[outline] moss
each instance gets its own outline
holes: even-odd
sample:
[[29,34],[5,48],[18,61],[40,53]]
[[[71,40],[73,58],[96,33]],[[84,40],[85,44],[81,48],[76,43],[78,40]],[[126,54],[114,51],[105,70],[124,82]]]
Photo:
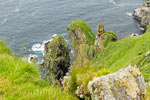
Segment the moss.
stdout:
[[102,40],[102,44],[105,48],[110,42],[116,42],[118,39],[117,35],[113,32],[112,31],[108,32],[109,31],[104,31],[104,37],[103,35],[104,39]]
[[52,41],[48,42],[45,47],[46,51],[44,58],[44,64],[43,64],[45,68],[46,72],[45,70],[45,78],[50,84],[57,85],[57,81],[61,79],[62,77],[63,79],[63,77],[67,71],[69,66],[70,66],[70,62],[69,49],[66,41],[62,36],[58,35],[59,36],[54,37]]
[[89,45],[94,44],[96,37],[96,36],[92,31],[88,24],[83,21],[79,20],[76,20],[72,22],[73,23],[68,26],[67,27],[68,30],[73,30],[81,28],[82,31],[86,37]]

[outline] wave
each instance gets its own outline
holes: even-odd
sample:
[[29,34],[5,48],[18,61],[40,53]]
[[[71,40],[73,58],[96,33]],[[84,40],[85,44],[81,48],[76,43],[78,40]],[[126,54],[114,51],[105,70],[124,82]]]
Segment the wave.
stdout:
[[109,0],[109,3],[111,3],[116,6],[120,7],[129,6],[138,5],[142,5],[139,3],[117,3],[113,0]]
[[57,37],[57,34],[55,34],[51,37],[53,37],[53,38],[52,38],[49,40],[43,41],[43,43],[42,44],[38,43],[33,45],[31,49],[33,50],[31,51],[37,52],[41,52],[43,55],[44,57],[45,52],[44,48],[45,50],[45,44],[53,40],[53,39],[56,35]]
[[127,12],[126,15],[131,16],[132,16],[132,13]]
[[2,21],[1,23],[0,21],[1,25],[5,24],[8,20],[8,15],[5,15],[5,17]]

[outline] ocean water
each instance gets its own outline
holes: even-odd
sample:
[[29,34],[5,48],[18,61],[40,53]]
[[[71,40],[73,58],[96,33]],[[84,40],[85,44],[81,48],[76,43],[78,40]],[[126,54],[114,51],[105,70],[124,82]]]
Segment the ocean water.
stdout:
[[96,28],[97,24],[104,24],[106,30],[112,30],[116,32],[117,36],[121,39],[130,35],[128,34],[134,32],[132,33],[144,34],[139,30],[138,25],[138,21],[134,20],[131,16],[132,11],[137,8],[140,7],[145,0],[0,0],[0,40],[1,40],[5,41],[8,46],[12,49],[15,54],[19,56],[22,52],[21,48],[21,44],[24,43],[25,48],[24,53],[24,55],[37,55],[41,60],[42,58],[42,51],[40,47],[41,47],[42,43],[52,38],[53,34],[58,34],[63,35],[68,42],[70,47],[72,47],[71,46],[68,34],[66,27],[68,25],[74,20],[83,20],[87,22],[91,27],[94,33],[95,32],[96,34]]

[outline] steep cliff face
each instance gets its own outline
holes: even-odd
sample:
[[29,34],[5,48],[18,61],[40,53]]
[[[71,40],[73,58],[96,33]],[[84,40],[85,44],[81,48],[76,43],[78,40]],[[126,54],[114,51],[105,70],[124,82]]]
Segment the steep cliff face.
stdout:
[[68,70],[68,69],[70,65],[70,60],[69,51],[70,51],[67,44],[66,40],[61,36],[57,35],[59,36],[55,36],[53,40],[45,44],[45,52],[46,52],[44,56],[44,61],[43,65],[45,69],[45,79],[50,82],[50,83],[55,85],[57,82],[57,80],[61,80]]
[[83,62],[87,59],[93,58],[94,56],[94,44],[96,37],[96,36],[92,31],[90,27],[89,28],[88,24],[82,21],[78,20],[77,20],[75,21],[74,21],[67,27],[69,34],[70,37],[72,42],[73,59],[73,63],[78,62],[78,63],[80,62],[85,63]]
[[104,30],[104,26],[102,24],[98,24],[97,29],[97,35],[93,33],[91,29],[88,24],[83,21],[77,20],[75,21],[74,21],[67,27],[69,34],[70,37],[72,42],[73,59],[73,63],[76,62],[83,62],[80,64],[84,64],[84,62],[95,57],[96,53],[100,51],[104,48],[106,47],[109,42],[114,42],[118,40],[118,39],[115,33],[110,31],[110,32]]

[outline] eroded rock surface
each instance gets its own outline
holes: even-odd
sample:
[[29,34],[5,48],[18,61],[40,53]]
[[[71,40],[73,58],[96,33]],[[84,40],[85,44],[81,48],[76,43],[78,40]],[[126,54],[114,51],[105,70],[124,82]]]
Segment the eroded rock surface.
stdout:
[[122,69],[117,72],[113,74],[111,74],[97,78],[96,78],[89,82],[88,87],[88,89],[91,95],[92,100],[143,100],[143,99],[145,92],[146,87],[145,84],[144,79],[141,74],[138,68],[129,66],[130,67]]
[[118,40],[117,36],[114,32],[110,31],[106,31],[104,30],[104,26],[102,24],[98,24],[97,27],[97,32],[96,39],[95,43],[96,51],[100,51],[105,47],[106,47],[109,42],[116,42]]
[[83,21],[77,20],[75,21],[74,21],[67,27],[69,34],[69,35],[71,39],[72,44],[72,48],[73,54],[72,53],[73,59],[73,63],[75,62],[80,63],[78,62],[82,62],[83,65],[84,61],[86,61],[86,59],[88,59],[93,58],[94,54],[94,44],[96,37],[97,36],[93,33],[92,32],[91,28],[88,25],[88,24]]
[[70,51],[69,49],[66,41],[62,36],[58,35],[58,36],[53,37],[53,40],[45,44],[45,48],[44,63],[42,65],[44,66],[45,72],[45,79],[51,84],[56,85],[58,80],[60,81],[65,75],[68,70],[68,69],[70,65],[70,60],[69,51]]

